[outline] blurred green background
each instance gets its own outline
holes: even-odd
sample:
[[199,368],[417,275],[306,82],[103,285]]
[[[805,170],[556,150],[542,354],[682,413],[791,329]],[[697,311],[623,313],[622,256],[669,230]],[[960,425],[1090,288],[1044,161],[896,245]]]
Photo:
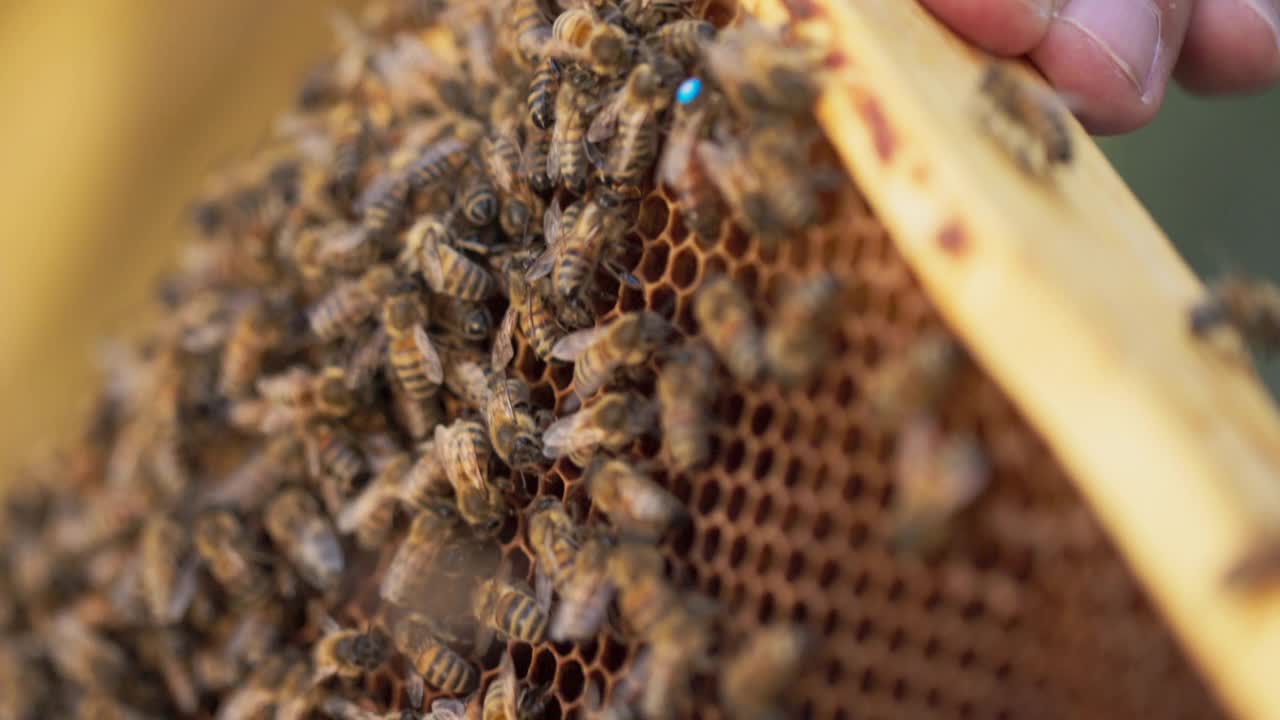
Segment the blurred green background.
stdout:
[[[86,0],[82,2],[0,2],[0,95],[8,99],[0,123],[0,398],[0,478],[17,460],[71,432],[88,403],[96,341],[136,325],[157,273],[174,262],[174,249],[183,235],[184,211],[206,174],[250,150],[263,139],[272,117],[288,106],[307,66],[330,48],[329,12],[363,5],[361,0],[215,0]],[[1141,199],[1201,273],[1235,267],[1280,277],[1280,243],[1271,218],[1280,204],[1280,91],[1256,98],[1204,101],[1174,92],[1158,122],[1144,131],[1102,143]]]
[[[1221,272],[1238,271],[1280,280],[1280,139],[1280,89],[1257,96],[1205,99],[1174,89],[1168,96],[1164,109],[1152,125],[1129,135],[1100,139],[1100,144],[1124,178],[1198,274],[1207,279]],[[1263,375],[1274,392],[1280,390],[1280,362],[1272,361],[1261,364]]]

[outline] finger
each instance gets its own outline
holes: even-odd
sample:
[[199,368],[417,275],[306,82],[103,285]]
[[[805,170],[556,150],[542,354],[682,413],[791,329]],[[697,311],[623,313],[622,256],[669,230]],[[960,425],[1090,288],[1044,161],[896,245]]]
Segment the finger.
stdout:
[[1105,134],[1129,131],[1148,123],[1160,108],[1175,61],[1181,49],[1194,0],[1067,0],[1055,17],[1043,40],[1031,53],[1031,57],[1056,88],[1076,101],[1076,113],[1091,131]]
[[1205,94],[1258,91],[1280,81],[1280,0],[1201,0],[1193,13],[1182,55],[1174,72],[1180,83],[1192,91]]
[[1029,51],[1038,44],[1049,26],[1054,0],[922,0],[923,4],[940,19],[961,35],[992,52],[1003,55],[1020,55]]

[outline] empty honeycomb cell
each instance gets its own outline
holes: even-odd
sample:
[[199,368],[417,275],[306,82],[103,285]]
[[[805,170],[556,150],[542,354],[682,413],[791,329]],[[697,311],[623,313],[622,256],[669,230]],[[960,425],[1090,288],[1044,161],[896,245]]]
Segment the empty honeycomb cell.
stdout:
[[646,245],[642,258],[639,271],[642,279],[650,283],[655,283],[661,280],[666,275],[670,250],[670,246],[665,241]]
[[713,481],[705,483],[697,503],[697,511],[704,515],[708,514],[714,510],[719,500],[721,492],[719,484]]
[[757,619],[762,625],[767,624],[773,621],[776,608],[776,604],[773,594],[769,592],[765,592],[761,597],[756,614]]
[[544,648],[534,655],[532,664],[527,675],[527,680],[534,685],[550,685],[555,678],[558,663],[556,655],[550,648]]
[[750,236],[736,225],[730,225],[726,232],[722,233],[722,241],[720,245],[723,251],[731,258],[738,260],[745,258],[750,250],[752,244]]
[[743,536],[738,536],[732,541],[727,558],[727,563],[729,568],[734,569],[740,567],[746,558],[748,550],[748,544],[746,540]]
[[735,486],[731,492],[725,508],[725,515],[729,522],[736,522],[745,506],[747,497],[745,489],[740,486]]
[[665,319],[670,320],[674,317],[677,301],[677,295],[674,289],[667,285],[663,284],[654,287],[648,291],[647,305],[649,309],[662,315]]
[[555,682],[555,686],[559,697],[567,703],[577,700],[583,693],[585,680],[582,667],[578,662],[572,661],[561,662]]
[[703,265],[703,279],[722,276],[728,274],[729,263],[721,254],[717,253],[708,255],[705,259]]
[[626,663],[629,654],[627,646],[607,632],[604,636],[599,661],[601,666],[610,674],[618,673]]
[[559,699],[554,695],[550,695],[543,710],[542,717],[546,720],[560,720],[563,716],[563,710]]
[[624,286],[620,292],[616,307],[619,312],[630,312],[639,310],[645,307],[645,299],[643,290],[628,286]]
[[766,403],[755,408],[750,417],[750,430],[752,434],[758,437],[764,435],[768,430],[774,417],[774,411],[771,404]]
[[774,458],[774,453],[770,448],[764,448],[756,456],[753,464],[752,471],[753,476],[758,480],[762,480],[768,477],[773,466]]
[[760,280],[759,272],[753,264],[742,264],[732,274],[733,278],[744,293],[749,296],[753,296],[757,293]]
[[565,494],[564,481],[559,475],[550,474],[543,476],[539,490],[539,495],[548,495],[563,499]]
[[735,439],[727,446],[722,463],[722,467],[725,472],[731,474],[737,471],[741,467],[744,460],[746,452],[744,442],[740,439]]
[[703,534],[702,545],[702,556],[704,561],[710,563],[717,557],[721,537],[719,528],[711,527]]
[[787,581],[793,582],[799,579],[806,569],[806,563],[803,555],[798,550],[794,550],[788,557],[784,575]]
[[759,552],[756,555],[755,572],[760,575],[765,575],[769,573],[772,568],[773,562],[773,550],[771,545],[767,542],[761,545]]
[[788,502],[784,507],[781,520],[778,527],[783,533],[790,533],[792,529],[796,527],[800,519],[800,511],[798,505],[793,502]]
[[670,264],[670,280],[674,287],[682,291],[692,286],[697,278],[699,270],[699,262],[696,252],[690,248],[684,248],[677,251]]
[[[808,263],[810,251],[810,244],[809,237],[804,234],[799,234],[790,240],[785,246],[786,252],[784,256],[786,262],[797,269],[804,269]],[[774,295],[770,297],[778,297]]]
[[659,237],[668,226],[669,212],[667,200],[657,193],[653,193],[641,203],[635,226],[638,233],[646,239],[653,239]]

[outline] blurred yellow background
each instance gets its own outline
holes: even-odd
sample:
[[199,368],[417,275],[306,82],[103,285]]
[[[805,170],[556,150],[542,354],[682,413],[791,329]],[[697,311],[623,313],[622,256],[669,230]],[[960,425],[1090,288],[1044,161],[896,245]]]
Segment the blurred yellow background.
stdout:
[[[360,7],[362,0],[168,0],[84,0],[80,1],[0,0],[0,93],[9,100],[0,121],[0,400],[8,411],[0,415],[0,479],[21,458],[66,436],[86,407],[96,341],[127,330],[145,312],[154,278],[173,261],[177,241],[183,238],[186,208],[206,174],[243,156],[266,137],[272,117],[288,106],[306,69],[331,47],[330,12]],[[1257,98],[1205,101],[1174,91],[1159,119],[1149,129],[1102,144],[1143,201],[1199,269],[1245,268],[1280,278],[1280,246],[1275,219],[1280,160],[1274,135],[1280,124],[1280,91]],[[1280,366],[1263,367],[1273,387],[1280,387]]]
[[288,105],[306,68],[330,46],[329,11],[359,5],[355,0],[321,3],[310,0],[169,0],[86,0],[82,2],[0,2],[0,91],[8,100],[0,122],[0,389],[6,412],[0,415],[0,473],[9,470],[18,458],[68,432],[86,405],[95,341],[128,328],[145,309],[154,277],[174,260],[174,247],[184,231],[186,204],[200,188],[200,177],[246,153],[265,137],[271,118]]

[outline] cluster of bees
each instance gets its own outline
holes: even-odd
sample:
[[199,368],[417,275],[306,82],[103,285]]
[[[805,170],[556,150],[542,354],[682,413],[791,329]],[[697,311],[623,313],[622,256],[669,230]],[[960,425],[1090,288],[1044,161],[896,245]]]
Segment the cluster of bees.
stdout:
[[[814,638],[798,624],[773,623],[738,643],[725,643],[712,601],[675,583],[658,547],[691,520],[661,479],[703,468],[715,453],[708,429],[724,383],[805,386],[828,355],[834,313],[846,288],[825,272],[791,283],[762,324],[746,291],[727,276],[711,276],[695,291],[692,334],[658,309],[609,314],[620,286],[634,286],[638,201],[657,186],[666,191],[687,231],[710,243],[732,222],[770,248],[822,220],[821,194],[846,178],[811,166],[819,57],[791,34],[750,23],[724,30],[700,18],[695,0],[397,0],[372,6],[359,22],[339,18],[340,52],[310,76],[272,146],[218,180],[193,212],[197,235],[184,249],[183,268],[158,289],[167,315],[140,342],[104,352],[105,381],[82,442],[13,483],[0,536],[0,718],[215,716],[219,718],[534,718],[543,714],[548,692],[519,682],[509,653],[493,661],[494,641],[573,643],[611,632],[642,648],[622,681],[587,704],[597,718],[668,718],[697,677],[717,677],[719,699],[733,718],[776,718]],[[897,431],[895,517],[900,544],[928,552],[987,483],[988,468],[976,438],[945,432],[938,418],[968,358],[954,339],[940,332],[922,338],[869,382],[866,396]],[[1005,124],[1036,140],[1013,156],[1030,173],[1071,159],[1062,119],[1030,99],[999,65],[982,82]],[[512,368],[519,346],[540,364],[572,365],[572,394],[556,399]],[[532,578],[502,558],[498,543],[516,529],[532,552]],[[404,678],[404,697],[372,699],[360,682],[386,669]],[[583,468],[565,497],[536,490],[551,465]],[[658,438],[663,463],[640,461],[635,448]]]
[[[629,451],[642,438],[660,437],[671,472],[692,471],[710,459],[707,425],[719,361],[741,382],[803,383],[816,368],[839,285],[826,274],[795,284],[768,325],[757,328],[748,297],[728,279],[710,280],[697,297],[696,317],[705,340],[686,338],[658,311],[629,312],[601,321],[600,299],[621,284],[635,285],[628,236],[642,195],[662,183],[693,234],[713,239],[729,220],[774,243],[818,220],[818,184],[808,171],[814,54],[782,33],[752,24],[726,31],[697,18],[692,0],[412,1],[375,5],[360,22],[339,19],[340,53],[310,77],[272,147],[219,180],[193,212],[198,236],[184,249],[183,268],[158,289],[168,315],[140,341],[104,352],[104,385],[82,442],[14,483],[3,526],[5,572],[0,575],[0,718],[212,716],[224,718],[538,717],[546,693],[518,684],[509,655],[483,687],[480,665],[496,636],[513,642],[580,641],[611,631],[645,647],[622,685],[590,704],[598,717],[669,717],[693,675],[720,666],[721,697],[736,717],[771,717],[811,640],[804,627],[768,627],[727,654],[716,645],[712,602],[671,582],[656,544],[689,519],[684,508]],[[510,369],[516,338],[544,363],[573,363],[573,396],[556,405]],[[595,514],[529,486],[556,461],[586,468],[581,486]],[[404,676],[403,711],[375,707],[356,682],[386,667]],[[523,523],[534,558],[534,585],[501,560],[497,536]],[[369,607],[361,622],[344,609]]]

